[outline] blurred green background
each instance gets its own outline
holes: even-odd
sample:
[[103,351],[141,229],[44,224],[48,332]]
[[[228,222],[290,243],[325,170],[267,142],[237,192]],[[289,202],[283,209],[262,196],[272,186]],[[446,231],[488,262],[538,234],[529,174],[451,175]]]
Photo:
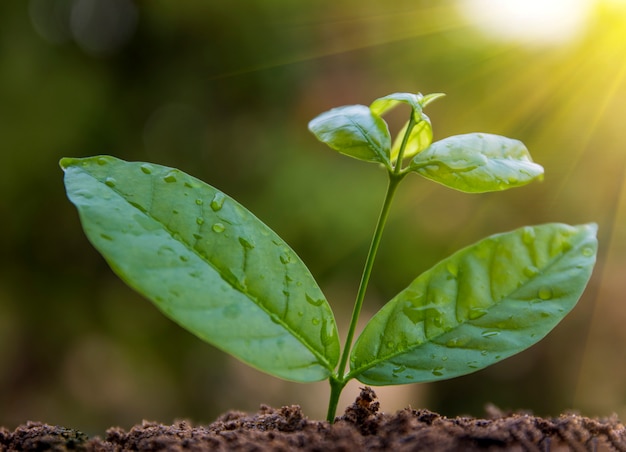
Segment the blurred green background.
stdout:
[[[268,0],[223,1],[31,0],[0,2],[0,390],[0,424],[10,428],[31,419],[102,435],[111,424],[128,428],[144,419],[170,422],[179,417],[207,423],[229,408],[255,412],[261,402],[273,405],[300,404],[310,418],[324,418],[328,393],[327,383],[306,385],[284,382],[251,370],[176,326],[116,278],[82,233],[75,208],[66,200],[58,161],[61,157],[106,154],[178,167],[232,195],[282,236],[306,262],[328,297],[344,333],[386,181],[378,167],[340,156],[316,141],[305,126],[313,116],[338,105],[363,103],[396,91],[445,92],[448,96],[428,107],[436,139],[477,130],[520,138],[546,170],[545,181],[507,192],[479,195],[460,194],[415,176],[406,181],[394,204],[366,302],[364,321],[422,271],[458,248],[493,233],[542,222],[599,222],[601,246],[594,277],[577,308],[540,344],[489,369],[443,383],[377,388],[383,411],[422,406],[449,415],[482,415],[485,403],[552,416],[573,408],[587,415],[626,415],[626,192],[626,2],[613,0],[521,1],[458,0],[320,1]],[[356,396],[358,383],[345,389],[340,411]],[[396,128],[403,117],[392,116]]]

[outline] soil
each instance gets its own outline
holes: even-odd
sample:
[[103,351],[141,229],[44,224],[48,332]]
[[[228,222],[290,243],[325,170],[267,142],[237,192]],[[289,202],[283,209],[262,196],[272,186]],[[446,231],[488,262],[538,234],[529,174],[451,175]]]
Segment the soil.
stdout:
[[226,413],[208,426],[194,426],[185,420],[166,425],[145,421],[128,432],[118,427],[109,428],[104,438],[90,437],[76,430],[33,422],[18,427],[12,432],[0,426],[0,451],[119,451],[242,451],[246,452],[279,451],[468,451],[626,451],[626,428],[617,418],[593,419],[574,414],[564,414],[557,418],[547,419],[521,413],[504,413],[492,406],[487,408],[487,419],[458,417],[451,419],[426,410],[405,409],[394,414],[380,414],[375,392],[365,387],[356,400],[334,424],[323,421],[307,420],[299,406],[290,406],[277,409],[262,405],[258,413],[253,415],[234,411]]

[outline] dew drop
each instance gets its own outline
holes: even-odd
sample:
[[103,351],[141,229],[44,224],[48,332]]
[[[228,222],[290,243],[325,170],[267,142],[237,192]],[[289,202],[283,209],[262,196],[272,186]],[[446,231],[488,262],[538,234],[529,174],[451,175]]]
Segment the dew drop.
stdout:
[[288,264],[291,260],[291,258],[287,255],[280,255],[280,261],[284,264]]
[[448,360],[448,356],[443,356],[442,355],[441,360],[445,362],[446,361]]
[[179,211],[175,209],[171,211],[173,212],[172,213],[176,215],[179,214]]
[[523,229],[522,236],[522,240],[526,245],[530,245],[534,243],[535,237],[536,239],[535,230],[531,227],[526,227]]
[[400,365],[392,369],[392,373],[395,374],[401,373],[405,371],[406,370],[406,366],[404,365]]
[[317,318],[313,318],[312,320],[312,324],[316,326],[320,324],[320,320]]
[[488,355],[488,351],[486,350],[482,350],[481,353],[482,356],[486,356]]
[[194,232],[193,236],[195,240],[201,240],[203,238],[202,235],[195,233]]
[[486,315],[488,311],[486,309],[482,308],[471,308],[468,314],[468,318],[471,320],[475,320]]
[[169,256],[174,254],[175,252],[171,247],[167,246],[161,246],[157,252],[158,255],[163,256]]
[[314,306],[320,306],[323,304],[324,300],[322,299],[317,299],[317,300],[313,298],[307,294],[305,294],[306,299],[308,303]]
[[203,205],[203,200],[199,198],[195,200],[195,203],[198,205]]
[[239,242],[242,246],[243,247],[247,249],[252,249],[256,246],[255,245],[243,237],[239,237]]
[[180,256],[179,257],[182,262],[187,262],[189,259],[189,257],[184,255],[182,255]]
[[216,212],[222,209],[225,199],[226,199],[224,194],[220,192],[216,192],[210,204],[211,209]]
[[481,333],[481,334],[483,337],[488,338],[495,337],[501,334],[501,332],[500,331],[492,330],[486,330]]
[[300,317],[303,317],[304,313],[301,311],[300,311],[296,314]]
[[224,232],[225,228],[225,226],[221,223],[216,223],[212,225],[212,230],[217,233],[220,233]]
[[395,347],[395,343],[392,341],[390,341],[386,343],[387,348],[392,349],[396,348]]
[[588,257],[590,257],[594,255],[594,251],[593,248],[589,247],[585,247],[582,251],[583,256]]
[[176,176],[174,172],[171,172],[169,173],[163,177],[163,180],[167,183],[173,183],[177,181],[177,180]]
[[538,297],[542,300],[548,300],[552,298],[553,294],[552,290],[548,287],[543,287],[539,289],[538,293]]
[[97,161],[98,165],[106,165],[108,162],[107,158],[103,157],[99,157]]
[[113,241],[113,238],[110,236],[106,234],[102,233],[100,234],[101,238],[102,238],[109,241]]
[[152,171],[152,166],[148,164],[142,164],[140,167],[141,171],[145,174],[151,174],[153,170]]
[[112,177],[107,177],[105,180],[105,185],[107,185],[109,187],[114,187],[116,184],[116,180]]
[[439,366],[432,369],[432,371],[431,371],[434,376],[443,376],[444,374],[443,372],[444,368],[443,366]]
[[203,225],[205,221],[204,218],[201,217],[197,217],[196,219],[196,223],[199,225]]
[[528,266],[524,268],[523,272],[526,277],[531,278],[535,276],[539,273],[539,271],[536,267],[532,266]]

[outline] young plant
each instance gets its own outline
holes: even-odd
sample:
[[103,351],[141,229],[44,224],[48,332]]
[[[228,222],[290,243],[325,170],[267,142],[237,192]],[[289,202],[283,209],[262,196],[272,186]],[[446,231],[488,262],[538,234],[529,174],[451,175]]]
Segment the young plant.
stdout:
[[[127,162],[108,156],[61,159],[68,197],[76,205],[87,237],[114,270],[127,284],[154,303],[163,313],[200,338],[260,370],[283,379],[299,382],[329,380],[331,389],[327,419],[333,422],[341,390],[351,378],[370,385],[388,385],[443,380],[477,371],[521,351],[543,338],[575,305],[588,281],[597,256],[596,225],[547,224],[527,227],[489,237],[455,253],[419,276],[371,318],[355,342],[356,326],[391,203],[398,186],[408,174],[415,173],[456,190],[472,193],[497,191],[520,186],[542,177],[543,168],[533,162],[525,146],[519,141],[495,135],[478,133],[454,136],[432,143],[432,124],[422,109],[442,95],[397,93],[375,100],[370,106],[356,105],[335,108],[312,119],[308,128],[321,141],[342,154],[381,165],[388,175],[388,187],[363,271],[345,344],[340,349],[336,323],[329,305],[313,277],[296,253],[276,234],[241,205],[217,189],[179,170],[149,163]],[[382,115],[402,103],[410,105],[410,117],[393,143]]]

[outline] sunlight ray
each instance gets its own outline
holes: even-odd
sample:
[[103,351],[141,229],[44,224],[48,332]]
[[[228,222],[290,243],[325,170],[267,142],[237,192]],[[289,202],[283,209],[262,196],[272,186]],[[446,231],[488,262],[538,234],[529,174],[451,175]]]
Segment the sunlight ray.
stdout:
[[[468,26],[447,6],[437,6],[428,8],[417,8],[407,11],[374,14],[355,17],[312,21],[291,26],[285,25],[291,34],[298,35],[294,42],[308,42],[313,35],[318,41],[305,50],[296,50],[291,54],[257,64],[213,75],[209,80],[217,80],[280,67],[322,58],[371,48],[464,28]],[[302,36],[309,36],[306,40]]]

